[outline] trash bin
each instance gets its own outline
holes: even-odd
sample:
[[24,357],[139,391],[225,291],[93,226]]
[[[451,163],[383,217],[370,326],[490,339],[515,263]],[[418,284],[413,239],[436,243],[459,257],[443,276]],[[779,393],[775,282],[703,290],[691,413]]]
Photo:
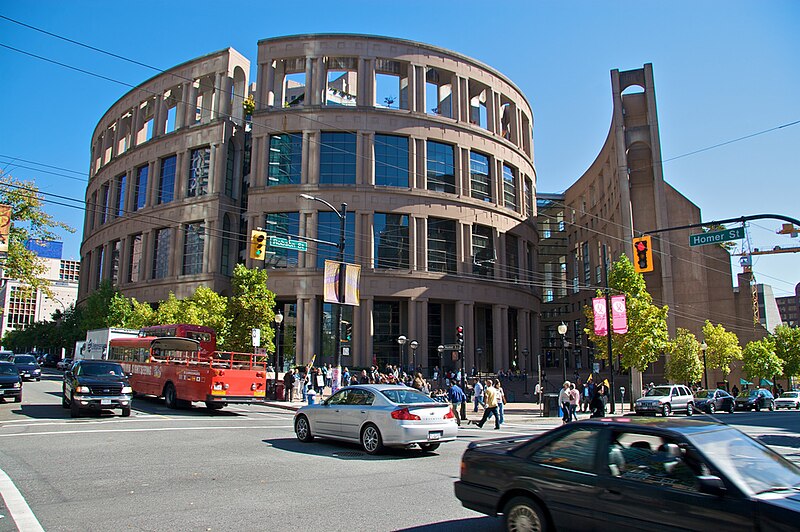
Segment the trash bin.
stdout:
[[558,402],[558,394],[549,393],[547,394],[543,394],[543,413],[544,417],[560,417],[560,406]]
[[312,389],[310,389],[307,393],[307,405],[311,405],[315,404],[316,400],[316,392]]

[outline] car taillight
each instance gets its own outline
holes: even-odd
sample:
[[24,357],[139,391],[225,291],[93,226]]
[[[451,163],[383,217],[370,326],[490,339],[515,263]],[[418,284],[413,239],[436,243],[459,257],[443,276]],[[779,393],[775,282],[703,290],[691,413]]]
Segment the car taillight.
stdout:
[[454,419],[455,417],[452,412],[452,410],[448,409],[443,418],[444,419]]
[[412,414],[409,412],[408,408],[403,408],[391,412],[391,416],[393,419],[404,420],[419,420],[421,419],[418,415]]

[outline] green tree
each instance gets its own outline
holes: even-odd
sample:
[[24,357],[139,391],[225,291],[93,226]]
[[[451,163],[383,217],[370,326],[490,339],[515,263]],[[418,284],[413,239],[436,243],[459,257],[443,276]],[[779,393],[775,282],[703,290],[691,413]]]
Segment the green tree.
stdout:
[[274,326],[275,302],[274,293],[267,288],[267,271],[260,269],[249,269],[240,263],[235,267],[232,280],[233,294],[229,301],[228,309],[229,327],[224,344],[224,350],[248,352],[252,351],[251,332],[253,328],[261,328],[261,347],[266,348],[267,352],[274,352]]
[[134,298],[130,298],[131,308],[131,312],[125,325],[126,328],[139,329],[143,327],[155,324],[156,313],[148,302],[140,302]]
[[696,383],[702,379],[703,373],[703,366],[699,356],[700,345],[694,334],[687,330],[682,328],[678,328],[676,338],[668,344],[667,351],[670,355],[667,361],[665,369],[665,374],[667,378],[674,382],[688,384]]
[[781,325],[775,328],[773,335],[776,355],[784,362],[783,375],[788,378],[793,377],[800,376],[800,328],[786,325]]
[[75,229],[62,222],[56,221],[43,210],[43,200],[35,183],[16,180],[10,174],[0,171],[0,204],[11,206],[11,224],[8,242],[8,254],[3,267],[5,277],[19,280],[33,289],[40,289],[48,295],[52,295],[48,282],[43,276],[46,267],[37,257],[35,253],[25,248],[25,241],[32,239],[53,241],[59,238],[54,229],[61,229],[72,233]]
[[120,326],[115,322],[120,319],[121,306],[119,297],[120,297],[118,290],[111,285],[107,280],[100,283],[97,289],[88,296],[82,308],[81,317],[81,327],[84,331],[115,326]]
[[174,293],[170,292],[167,300],[160,301],[157,308],[155,318],[155,323],[162,325],[170,324],[185,323],[182,319],[184,313],[183,311],[183,303],[175,297]]
[[228,299],[218,294],[206,286],[201,286],[197,288],[192,296],[182,301],[182,310],[183,323],[199,325],[210,327],[216,331],[218,344],[224,344],[225,338],[228,328],[227,312],[228,308]]
[[714,325],[707,319],[702,329],[704,340],[707,345],[706,354],[705,353],[707,367],[711,369],[721,369],[726,379],[731,370],[731,366],[734,361],[742,359],[742,349],[736,334],[728,331],[720,324]]
[[[627,256],[623,255],[612,265],[609,275],[609,285],[612,290],[626,295],[628,332],[624,334],[612,334],[612,352],[621,358],[622,368],[635,368],[640,371],[645,371],[649,365],[657,361],[661,353],[665,351],[669,341],[666,319],[668,311],[668,306],[660,307],[653,304],[652,297],[647,291],[643,276],[635,271],[633,265]],[[594,316],[592,307],[585,307],[584,312],[588,322],[585,332],[595,345],[595,357],[608,360],[606,336],[595,336],[594,331]],[[602,296],[602,292],[598,290],[597,297]]]
[[747,344],[743,351],[744,372],[754,384],[759,385],[762,378],[771,379],[783,373],[783,361],[776,355],[774,341],[768,337],[757,341],[752,341]]

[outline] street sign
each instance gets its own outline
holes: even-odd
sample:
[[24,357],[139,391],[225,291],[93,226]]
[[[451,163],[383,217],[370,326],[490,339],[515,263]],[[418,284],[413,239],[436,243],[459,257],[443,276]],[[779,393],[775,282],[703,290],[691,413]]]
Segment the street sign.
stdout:
[[737,227],[720,231],[697,234],[690,235],[689,244],[691,246],[698,246],[718,243],[745,238],[745,232],[743,227]]
[[460,344],[446,344],[442,347],[446,350],[459,350],[460,348]]
[[293,240],[283,238],[274,236],[269,237],[269,246],[274,247],[288,249],[305,252],[307,249],[307,243],[303,241]]
[[259,328],[252,328],[251,331],[252,344],[255,348],[260,346],[260,342],[261,332]]

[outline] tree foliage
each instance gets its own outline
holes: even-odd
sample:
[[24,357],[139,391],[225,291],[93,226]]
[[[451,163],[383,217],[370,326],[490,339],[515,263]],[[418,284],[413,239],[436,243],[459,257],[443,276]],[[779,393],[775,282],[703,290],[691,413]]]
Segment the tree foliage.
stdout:
[[676,338],[669,342],[667,350],[670,355],[667,361],[665,369],[665,374],[670,381],[679,383],[692,384],[701,381],[703,376],[703,365],[699,355],[700,345],[694,334],[687,330],[682,328],[678,328]]
[[26,249],[25,242],[30,239],[51,241],[59,239],[54,229],[61,229],[72,233],[75,229],[62,222],[56,221],[43,210],[43,200],[34,182],[16,180],[8,173],[0,172],[0,203],[11,207],[11,223],[8,254],[4,267],[4,275],[9,278],[17,279],[34,289],[39,289],[51,296],[48,282],[43,276],[46,268],[33,251]]
[[759,385],[761,378],[771,379],[783,373],[783,361],[779,358],[775,352],[775,346],[774,341],[768,337],[757,341],[752,341],[747,344],[743,351],[744,372],[754,384]]
[[726,377],[731,372],[731,364],[736,360],[742,359],[742,349],[736,334],[727,330],[720,324],[714,325],[707,319],[702,330],[707,349],[705,354],[707,367],[711,369],[720,369]]
[[781,325],[775,328],[773,335],[776,355],[784,362],[783,375],[787,377],[793,377],[800,376],[800,328],[786,325]]
[[[647,291],[643,276],[635,271],[633,265],[624,254],[612,265],[609,275],[609,285],[612,290],[626,294],[628,332],[624,334],[612,334],[612,352],[621,359],[622,368],[635,368],[640,371],[645,371],[649,365],[655,362],[668,345],[669,338],[666,320],[668,307],[659,307],[653,304],[652,297]],[[588,322],[585,332],[595,345],[595,357],[608,360],[606,337],[594,335],[594,316],[592,307],[585,307],[584,312]],[[599,289],[596,296],[601,297],[602,293]]]
[[274,352],[274,312],[275,303],[274,294],[267,287],[267,270],[257,269],[251,270],[240,264],[234,268],[232,283],[233,287],[233,294],[229,301],[228,310],[229,328],[225,343],[225,349],[231,351],[252,351],[251,330],[255,328],[261,329],[261,347]]

